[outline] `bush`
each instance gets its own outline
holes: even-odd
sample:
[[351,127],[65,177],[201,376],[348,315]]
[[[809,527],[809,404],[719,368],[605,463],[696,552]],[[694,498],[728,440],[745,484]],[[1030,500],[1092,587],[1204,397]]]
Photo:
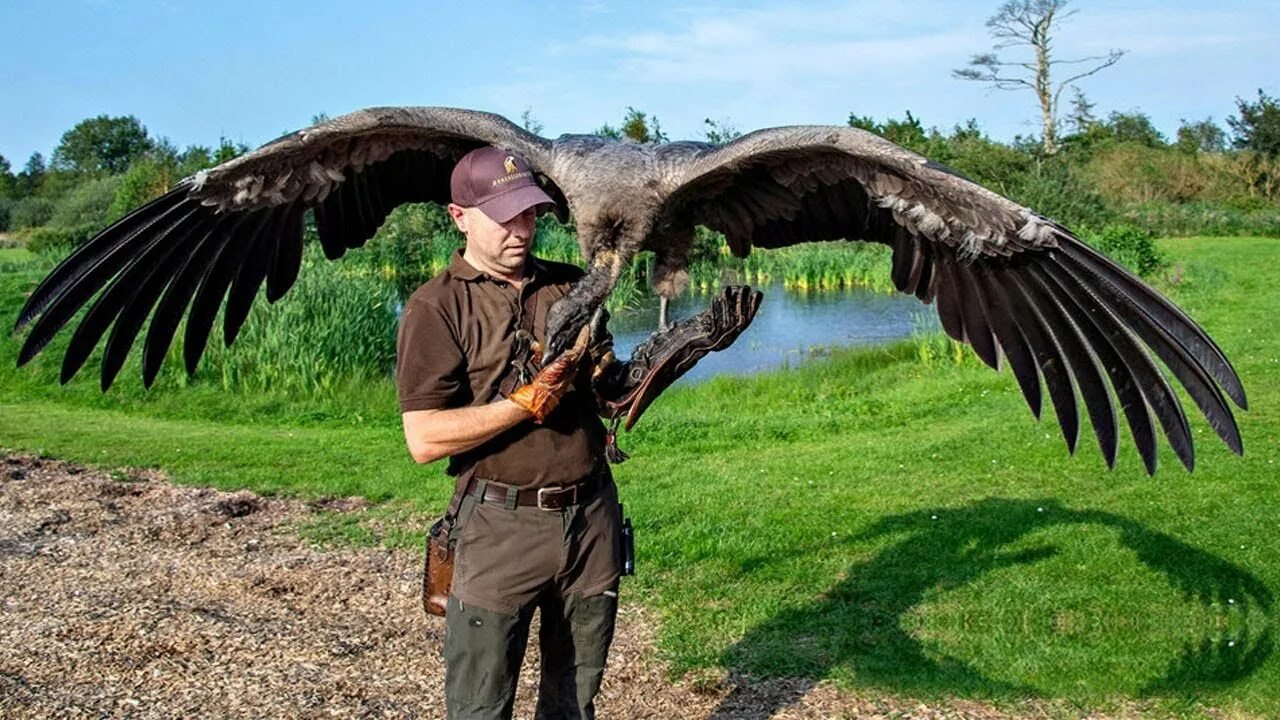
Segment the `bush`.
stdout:
[[1013,200],[1078,231],[1101,228],[1113,221],[1114,215],[1101,195],[1089,188],[1078,176],[1075,170],[1064,161],[1051,159],[1038,162],[1026,174],[1013,180],[1008,195]]
[[1094,247],[1140,276],[1148,277],[1163,265],[1163,258],[1155,244],[1154,235],[1146,230],[1130,225],[1108,225],[1098,233],[1084,238]]
[[168,189],[172,179],[170,169],[163,163],[149,157],[142,157],[133,163],[127,171],[120,178],[116,191],[107,211],[107,217],[110,222],[116,221],[147,202],[161,196]]
[[[1119,216],[1124,222],[1142,227],[1160,236],[1192,236],[1196,235],[1225,236],[1245,235],[1271,237],[1280,237],[1280,208],[1268,204],[1256,209],[1242,209],[1229,204],[1203,203],[1177,204],[1154,202],[1120,208]],[[1240,203],[1252,205],[1256,203]]]
[[1214,179],[1214,169],[1197,155],[1125,143],[1097,151],[1086,167],[1086,173],[1094,188],[1107,198],[1122,203],[1138,203],[1160,200],[1174,202],[1187,202],[1205,198]]
[[49,226],[36,229],[31,233],[27,246],[29,251],[56,259],[61,259],[82,245],[95,235],[101,228],[94,224],[84,224],[74,227],[65,227]]
[[48,223],[54,214],[55,206],[53,202],[43,197],[26,197],[16,202],[11,211],[10,222],[11,228],[18,229],[40,227]]
[[979,184],[1002,194],[1007,194],[1019,186],[1019,182],[1034,166],[1034,158],[1030,155],[984,137],[957,133],[948,143],[949,158],[944,162]]
[[120,176],[111,176],[86,181],[78,185],[57,203],[49,224],[61,228],[80,228],[87,225],[102,230],[109,222],[109,212],[122,181]]
[[4,232],[9,230],[11,225],[11,213],[15,201],[8,198],[0,197],[0,232]]

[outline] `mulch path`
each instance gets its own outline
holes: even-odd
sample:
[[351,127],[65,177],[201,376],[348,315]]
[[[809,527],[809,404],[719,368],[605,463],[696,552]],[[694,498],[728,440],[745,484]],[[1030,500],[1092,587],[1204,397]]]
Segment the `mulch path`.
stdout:
[[[363,512],[366,504],[357,500],[316,503],[172,485],[152,470],[105,472],[31,456],[8,455],[0,465],[0,717],[270,718],[317,717],[443,718],[442,619],[425,617],[419,604],[420,559],[415,553],[380,549],[316,549],[298,537],[295,527],[318,510]],[[653,648],[654,627],[637,606],[623,608],[598,709],[602,718],[988,718],[1008,716],[988,706],[960,701],[939,708],[897,699],[868,699],[841,692],[825,683],[786,679],[752,683],[736,677],[670,682]],[[515,716],[530,718],[536,689],[536,650],[531,649],[522,677]],[[1017,717],[1072,714],[1033,704],[1017,710]]]

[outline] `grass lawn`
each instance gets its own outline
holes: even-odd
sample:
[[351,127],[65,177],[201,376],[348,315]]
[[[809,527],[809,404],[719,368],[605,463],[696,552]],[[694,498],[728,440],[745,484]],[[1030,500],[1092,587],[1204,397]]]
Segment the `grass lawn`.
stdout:
[[[1007,701],[1046,697],[1100,710],[1136,698],[1173,714],[1194,714],[1207,705],[1233,713],[1280,714],[1280,659],[1273,653],[1280,560],[1274,537],[1280,526],[1280,345],[1273,333],[1280,288],[1265,269],[1280,263],[1280,239],[1198,238],[1163,242],[1181,280],[1166,290],[1220,342],[1244,381],[1252,409],[1238,414],[1247,455],[1234,457],[1196,414],[1197,471],[1189,476],[1166,449],[1155,478],[1147,478],[1126,436],[1116,472],[1108,472],[1086,426],[1076,457],[1068,458],[1051,411],[1037,425],[1007,372],[996,374],[976,362],[924,364],[912,344],[832,356],[797,369],[746,379],[719,379],[668,393],[622,443],[633,459],[614,470],[637,531],[639,575],[624,584],[625,595],[660,614],[662,650],[676,672],[724,668],[756,676],[829,678],[858,693]],[[42,356],[22,370],[14,370],[15,339],[0,344],[0,445],[105,466],[157,466],[181,482],[304,494],[361,494],[402,507],[439,508],[449,491],[440,466],[416,467],[404,450],[390,385],[342,389],[323,400],[230,394],[200,382],[188,386],[169,368],[156,389],[143,394],[133,369],[104,397],[89,372],[62,389],[56,385],[57,355]],[[0,314],[12,319],[35,272],[14,265],[0,279]],[[383,541],[417,542],[401,534]]]

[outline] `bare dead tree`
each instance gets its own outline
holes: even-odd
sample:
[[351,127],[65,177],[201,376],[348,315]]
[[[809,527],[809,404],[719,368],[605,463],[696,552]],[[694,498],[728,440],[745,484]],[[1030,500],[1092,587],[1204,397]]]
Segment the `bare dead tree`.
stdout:
[[[1063,11],[1069,0],[1009,0],[985,23],[995,41],[994,52],[974,54],[969,62],[969,67],[953,70],[953,76],[960,79],[984,82],[1002,90],[1030,89],[1035,92],[1041,109],[1043,128],[1043,148],[1047,155],[1057,153],[1057,111],[1059,97],[1063,90],[1082,78],[1092,75],[1116,63],[1124,54],[1123,50],[1112,50],[1106,55],[1067,60],[1053,59],[1052,52],[1054,23],[1064,21],[1076,11]],[[1004,60],[997,54],[1001,49],[1028,47],[1033,51],[1033,58],[1022,60]],[[1052,68],[1057,65],[1087,67],[1055,85],[1051,79]]]

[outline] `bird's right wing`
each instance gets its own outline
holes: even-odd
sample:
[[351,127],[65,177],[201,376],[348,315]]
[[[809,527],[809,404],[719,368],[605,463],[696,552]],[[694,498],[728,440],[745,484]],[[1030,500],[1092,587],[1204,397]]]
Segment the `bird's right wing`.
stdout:
[[[149,314],[154,310],[143,353],[143,379],[148,386],[154,380],[184,313],[190,305],[183,349],[188,372],[194,372],[225,296],[224,339],[229,346],[244,322],[259,288],[265,283],[268,301],[280,299],[295,282],[301,264],[304,212],[313,209],[319,238],[329,260],[366,243],[394,208],[408,202],[449,202],[451,170],[461,156],[477,147],[492,145],[520,153],[539,174],[549,165],[549,141],[525,131],[497,114],[446,108],[392,107],[361,110],[288,135],[245,155],[181,181],[172,190],[102,231],[60,264],[36,288],[17,319],[16,330],[34,322],[17,359],[20,366],[38,354],[83,305],[98,296],[74,332],[63,361],[62,382],[68,381],[87,359],[109,326],[113,327],[103,356],[102,389],[111,385]],[[553,198],[563,200],[553,182],[543,183]]]

